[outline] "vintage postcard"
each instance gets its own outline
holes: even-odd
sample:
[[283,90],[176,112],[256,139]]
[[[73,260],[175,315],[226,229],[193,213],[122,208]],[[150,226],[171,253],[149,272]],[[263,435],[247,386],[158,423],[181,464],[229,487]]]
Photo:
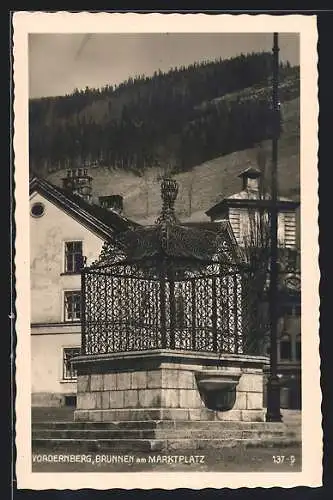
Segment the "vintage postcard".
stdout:
[[317,153],[318,149],[317,46],[316,16],[270,15],[139,14],[15,12],[13,16],[14,135],[16,314],[16,470],[18,487],[32,489],[192,488],[321,486],[322,482],[322,448],[319,331],[318,200]]

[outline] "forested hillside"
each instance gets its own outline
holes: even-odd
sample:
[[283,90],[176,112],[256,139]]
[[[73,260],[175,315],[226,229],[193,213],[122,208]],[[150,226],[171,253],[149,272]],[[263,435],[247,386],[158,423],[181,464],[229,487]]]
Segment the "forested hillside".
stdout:
[[[98,89],[75,90],[72,95],[31,100],[29,104],[30,169],[42,176],[76,165],[84,165],[114,169],[140,176],[158,162],[163,165],[171,164],[173,171],[178,173],[190,171],[195,166],[233,152],[247,149],[271,137],[272,131],[271,89],[272,59],[271,53],[265,53],[244,55],[230,59],[196,64],[186,68],[175,68],[167,73],[157,72],[151,78],[140,76],[129,80],[116,87],[108,86]],[[299,97],[299,68],[291,67],[288,63],[280,66],[280,101],[286,102]],[[282,111],[282,129],[284,124]]]
[[[221,156],[197,165],[193,169],[186,172],[181,172],[175,175],[179,185],[179,193],[176,204],[177,213],[183,221],[190,220],[208,220],[204,212],[224,196],[229,196],[241,189],[241,180],[237,177],[240,172],[246,168],[249,161],[256,167],[258,160],[258,155],[264,154],[266,161],[266,178],[268,184],[270,177],[271,155],[271,141],[263,141],[260,146]],[[93,178],[93,200],[98,203],[98,196],[114,194],[121,194],[124,199],[124,211],[126,215],[143,224],[153,223],[161,209],[160,185],[159,178],[161,174],[161,168],[155,167],[146,170],[143,176],[139,177],[132,172],[106,167],[97,166],[89,170]],[[278,174],[279,194],[298,201],[300,196],[300,169],[299,130],[300,117],[299,98],[281,103],[281,109],[283,117],[283,130],[280,138],[278,152]],[[62,179],[66,174],[66,170],[60,170],[47,175],[48,180],[55,185],[62,186]]]

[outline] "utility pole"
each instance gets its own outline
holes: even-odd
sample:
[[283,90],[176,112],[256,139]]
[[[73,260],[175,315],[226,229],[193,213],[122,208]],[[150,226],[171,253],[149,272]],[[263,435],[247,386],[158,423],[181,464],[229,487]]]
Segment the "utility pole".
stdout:
[[271,422],[282,422],[282,417],[280,411],[280,383],[277,374],[277,335],[278,313],[277,305],[278,299],[278,219],[277,198],[278,188],[277,175],[278,153],[278,142],[280,125],[279,118],[279,103],[278,96],[279,74],[279,58],[278,33],[273,33],[273,90],[272,94],[273,104],[273,126],[272,149],[271,188],[271,212],[270,235],[271,244],[270,267],[269,305],[270,323],[270,369],[267,387],[267,406],[266,421]]

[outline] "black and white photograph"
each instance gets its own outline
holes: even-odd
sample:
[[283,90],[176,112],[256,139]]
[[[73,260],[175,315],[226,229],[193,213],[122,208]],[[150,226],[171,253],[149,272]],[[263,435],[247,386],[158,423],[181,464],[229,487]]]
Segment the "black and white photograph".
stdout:
[[[15,137],[17,300],[17,465],[23,487],[43,488],[136,487],[150,488],[153,480],[159,487],[256,486],[320,485],[321,443],[317,221],[317,152],[316,35],[315,18],[300,16],[174,16],[174,24],[167,15],[115,15],[18,13],[14,25]],[[145,474],[154,472],[153,478],[144,483]]]

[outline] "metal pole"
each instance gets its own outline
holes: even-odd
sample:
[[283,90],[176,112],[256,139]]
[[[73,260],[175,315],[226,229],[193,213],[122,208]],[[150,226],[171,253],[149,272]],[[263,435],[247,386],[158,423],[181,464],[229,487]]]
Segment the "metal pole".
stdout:
[[86,291],[86,278],[85,271],[84,267],[81,271],[81,354],[87,354],[87,340],[86,336],[87,334],[86,311],[85,297]]
[[282,417],[280,411],[280,385],[277,373],[277,328],[278,316],[277,312],[278,290],[278,223],[277,194],[278,190],[277,181],[278,147],[279,127],[279,106],[278,95],[279,73],[279,57],[278,34],[274,32],[273,39],[273,91],[272,95],[273,99],[273,127],[272,150],[271,192],[271,219],[270,230],[271,248],[270,271],[269,305],[270,317],[270,371],[267,386],[267,406],[266,421],[273,422],[282,422]]

